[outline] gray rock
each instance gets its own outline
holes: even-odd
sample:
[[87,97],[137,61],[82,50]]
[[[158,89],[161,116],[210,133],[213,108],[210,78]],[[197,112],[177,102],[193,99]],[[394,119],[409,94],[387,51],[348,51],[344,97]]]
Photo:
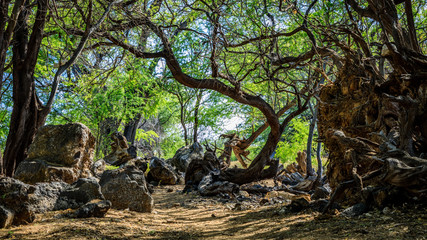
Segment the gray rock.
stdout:
[[64,189],[60,194],[59,198],[56,203],[55,210],[61,210],[70,208],[75,209],[95,199],[104,199],[100,186],[96,179],[97,178],[82,178],[78,180]]
[[12,211],[6,208],[1,205],[0,206],[0,228],[6,228],[12,225],[14,217],[14,215]]
[[329,197],[329,196],[331,193],[331,189],[327,186],[321,186],[316,188],[314,193],[312,194],[311,199],[315,200]]
[[219,181],[217,180],[219,173],[219,171],[213,171],[202,179],[202,180],[199,184],[198,189],[199,193],[203,196],[213,196],[218,195],[227,194],[230,196],[234,195],[239,193],[239,186],[236,184],[230,182],[224,181]]
[[293,212],[299,212],[310,207],[310,203],[307,199],[303,198],[298,198],[300,199],[293,200],[289,206],[287,207]]
[[133,159],[129,161],[124,165],[129,166],[134,166],[141,171],[145,173],[148,168],[148,162],[146,160],[142,160],[144,159],[138,157],[138,158]]
[[0,204],[6,209],[13,213],[13,219],[12,224],[17,225],[26,223],[33,222],[35,218],[35,212],[31,207],[29,201],[30,194],[36,191],[35,187],[21,182],[21,181],[11,178],[5,177],[0,179]]
[[203,159],[203,150],[202,146],[198,143],[197,142],[193,144],[188,146],[186,146],[179,149],[178,149],[174,156],[170,161],[171,165],[177,169],[175,170],[182,172],[186,172],[188,166],[190,162],[194,159]]
[[342,212],[341,211],[341,215],[349,217],[353,217],[358,216],[364,213],[368,210],[368,207],[363,203],[359,203],[347,208]]
[[60,195],[63,190],[69,186],[69,184],[62,182],[53,182],[49,183],[37,183],[35,186],[35,190],[29,198],[29,205],[30,209],[36,213],[41,213],[49,211],[54,210]]
[[63,181],[69,183],[73,182],[80,178],[89,177],[93,174],[90,172],[95,143],[95,139],[88,128],[84,125],[79,123],[72,123],[64,125],[47,125],[39,129],[34,141],[30,146],[28,153],[28,158],[19,164],[17,168],[14,177],[26,183],[33,184],[40,182]]
[[102,159],[101,159],[94,162],[91,167],[92,174],[96,177],[100,177],[105,170],[106,168],[106,162]]
[[166,163],[163,159],[160,159],[156,157],[152,157],[150,163],[150,170],[147,175],[147,181],[152,182],[150,181],[154,181],[158,182],[163,185],[175,185],[179,181],[179,177],[174,171],[170,165]]
[[154,202],[147,188],[146,179],[145,181],[144,173],[134,166],[126,166],[126,167],[114,170],[105,171],[102,176],[100,182],[102,192],[105,198],[111,201],[113,209],[126,209],[128,208],[133,211],[144,212],[152,212]]
[[88,203],[82,206],[78,209],[72,214],[73,217],[82,218],[96,217],[101,218],[99,217],[104,217],[108,211],[111,207],[112,203],[108,200],[102,200],[104,201],[92,202]]
[[202,159],[193,159],[190,163],[185,174],[185,186],[184,191],[186,192],[198,189],[198,187],[203,178],[213,172],[219,171],[221,165],[218,159],[213,152],[207,151]]

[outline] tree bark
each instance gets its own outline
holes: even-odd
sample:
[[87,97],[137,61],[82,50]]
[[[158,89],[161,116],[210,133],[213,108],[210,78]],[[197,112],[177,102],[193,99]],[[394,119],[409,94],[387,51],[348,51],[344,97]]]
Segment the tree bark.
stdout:
[[20,14],[17,21],[18,29],[16,27],[13,48],[13,99],[14,101],[9,130],[3,160],[2,173],[8,176],[13,176],[16,166],[26,158],[28,148],[32,141],[39,127],[43,125],[47,115],[43,110],[43,107],[36,94],[33,76],[40,46],[42,40],[48,7],[48,0],[39,0],[38,4],[36,16],[30,38],[28,39],[29,31],[27,23],[29,16],[31,10],[27,4]]
[[124,132],[123,134],[126,138],[128,142],[132,145],[134,145],[135,141],[136,133],[137,130],[142,117],[141,114],[137,114],[132,120],[125,125]]
[[194,119],[193,136],[193,143],[199,142],[198,141],[198,134],[199,118],[198,120],[199,110],[203,93],[202,89],[201,91],[200,89],[198,93],[196,96],[196,101],[194,113]]

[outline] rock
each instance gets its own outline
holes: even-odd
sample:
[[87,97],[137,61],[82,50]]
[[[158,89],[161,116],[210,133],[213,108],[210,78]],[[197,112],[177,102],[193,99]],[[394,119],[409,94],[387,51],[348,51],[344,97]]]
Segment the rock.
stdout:
[[10,210],[6,208],[1,205],[0,206],[0,228],[6,228],[12,225],[13,221],[14,215],[11,210]]
[[187,168],[192,160],[197,159],[203,159],[204,154],[203,153],[203,149],[201,145],[199,143],[195,142],[194,144],[187,146],[178,149],[174,156],[170,161],[171,165],[177,169],[175,170],[182,172],[186,172]]
[[[26,223],[33,222],[35,218],[35,214],[31,207],[29,203],[29,193],[35,192],[35,187],[21,182],[21,181],[11,178],[6,177],[0,179],[0,205],[13,214],[13,219],[12,224],[17,225]],[[10,217],[10,213],[3,213],[8,215],[8,219]]]
[[206,176],[211,172],[219,171],[220,167],[220,163],[213,152],[207,150],[203,158],[196,158],[192,160],[188,166],[187,170],[185,174],[185,184],[184,193],[189,191],[198,189],[199,184],[205,176]]
[[14,177],[28,184],[34,184],[38,182],[42,182],[63,181],[69,183],[75,182],[78,178],[90,177],[92,174],[90,170],[95,144],[95,139],[88,128],[84,125],[79,123],[72,123],[64,125],[47,125],[39,129],[34,141],[30,146],[27,159],[20,163],[17,168]]
[[328,186],[324,185],[326,186],[321,186],[316,188],[314,193],[312,194],[311,198],[314,200],[325,198],[327,198],[329,197],[331,193],[331,189]]
[[103,200],[104,197],[101,191],[101,188],[99,184],[96,179],[97,178],[82,178],[67,187],[61,192],[58,200],[55,206],[55,210],[61,210],[70,208],[75,209],[95,199],[99,199]]
[[92,174],[96,177],[100,177],[105,170],[106,168],[106,162],[102,159],[100,159],[93,163],[91,167]]
[[310,207],[310,202],[306,200],[308,199],[302,198],[298,198],[300,199],[293,200],[289,206],[287,207],[293,212],[299,212]]
[[113,209],[126,209],[128,208],[133,211],[144,212],[152,212],[154,202],[147,188],[146,179],[145,181],[144,173],[134,166],[126,166],[126,167],[114,170],[109,170],[104,172],[100,180],[101,190],[105,198],[106,199],[111,201]]
[[148,168],[148,163],[147,161],[140,158],[136,158],[134,159],[133,159],[126,163],[126,165],[131,165],[137,167],[137,169],[138,169],[143,172],[147,172],[146,171]]
[[219,171],[213,171],[208,174],[208,175],[204,177],[200,183],[199,182],[198,189],[199,193],[203,196],[211,196],[223,194],[227,194],[230,196],[239,193],[239,187],[237,184],[225,181],[218,181],[217,178],[218,180]]
[[96,217],[101,218],[99,217],[104,217],[108,211],[111,207],[112,203],[108,200],[102,200],[104,201],[100,201],[87,203],[75,211],[72,215],[73,217],[82,218]]
[[105,161],[110,164],[115,166],[119,166],[126,163],[131,160],[136,158],[136,150],[134,146],[133,147],[129,147],[127,143],[126,137],[121,134],[117,132],[111,135],[111,140],[113,141],[111,144],[111,153],[104,158]]
[[342,213],[341,211],[341,215],[349,217],[353,217],[361,215],[367,211],[368,209],[368,207],[363,203],[358,203],[348,208],[346,208]]
[[150,170],[147,175],[147,181],[151,182],[153,180],[160,183],[160,184],[167,185],[175,185],[179,181],[179,177],[176,175],[171,166],[166,163],[163,159],[160,159],[156,157],[152,157],[150,163],[149,168],[150,166]]
[[61,192],[69,186],[69,184],[62,182],[52,182],[50,183],[38,183],[35,185],[35,189],[33,193],[29,197],[30,209],[36,213],[41,213],[54,210],[59,198]]
[[249,193],[250,194],[265,194],[273,190],[273,188],[272,187],[262,186],[258,184],[248,183],[249,184],[244,184],[240,186],[240,189]]
[[[0,204],[3,208],[12,213],[13,217],[12,225],[17,225],[34,222],[35,214],[53,210],[57,200],[58,200],[60,193],[68,184],[62,182],[40,183],[34,186],[22,182],[12,178],[4,177],[0,179]],[[5,216],[4,212],[2,216]]]

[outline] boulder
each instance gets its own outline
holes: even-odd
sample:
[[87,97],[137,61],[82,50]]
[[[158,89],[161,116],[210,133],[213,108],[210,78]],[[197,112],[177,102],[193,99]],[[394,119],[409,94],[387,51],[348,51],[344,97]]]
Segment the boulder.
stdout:
[[10,210],[6,208],[1,205],[0,206],[0,228],[6,228],[12,225],[13,221],[14,215],[11,210]]
[[0,222],[2,222],[2,226],[7,226],[11,224],[18,225],[32,222],[35,218],[35,214],[51,210],[53,209],[58,198],[61,190],[65,187],[66,183],[58,183],[60,182],[38,184],[34,186],[27,184],[15,179],[7,177],[0,178],[0,199],[1,213]]
[[156,157],[152,157],[149,166],[150,170],[147,175],[147,181],[149,182],[154,181],[164,185],[174,185],[178,183],[179,181],[179,176],[174,172],[173,168],[162,159],[160,159]]
[[198,188],[199,193],[203,196],[204,196],[227,195],[231,197],[231,196],[236,195],[239,193],[239,187],[237,184],[225,181],[219,181],[218,178],[220,172],[218,169],[217,171],[213,171],[211,172],[203,178],[201,182],[199,183]]
[[103,200],[105,199],[101,191],[101,188],[95,177],[90,178],[82,178],[67,187],[61,192],[57,201],[54,209],[57,210],[70,209],[68,208],[74,209],[78,208],[87,203],[95,199],[99,199]]
[[48,211],[54,210],[60,195],[63,190],[67,188],[69,184],[62,182],[51,182],[49,183],[38,183],[34,186],[35,190],[29,197],[30,209],[36,213],[42,213]]
[[138,157],[138,158],[133,159],[129,161],[124,165],[129,166],[134,166],[141,171],[145,173],[148,168],[148,164],[147,160],[143,159]]
[[184,172],[186,172],[188,166],[191,161],[195,159],[199,159],[199,160],[203,159],[203,149],[201,145],[197,142],[194,143],[194,144],[187,146],[178,149],[174,156],[170,161],[171,166],[175,167],[177,171]]
[[107,165],[105,161],[102,159],[96,161],[92,164],[91,169],[93,176],[98,177],[100,177],[105,170]]
[[347,208],[341,212],[341,215],[348,217],[355,217],[360,215],[368,211],[368,207],[366,204],[362,203],[358,203],[352,206]]
[[90,170],[95,144],[95,139],[88,128],[84,125],[79,123],[72,123],[63,125],[48,125],[40,128],[36,135],[34,142],[30,146],[27,159],[20,163],[17,168],[14,177],[26,183],[33,184],[40,182],[63,181],[69,183],[73,182],[80,178],[89,177],[92,175]]
[[111,146],[111,153],[107,155],[104,159],[106,162],[110,164],[115,166],[119,166],[126,163],[131,160],[137,158],[136,149],[134,146],[129,147],[126,137],[121,134],[122,133],[116,132],[110,136],[112,141]]
[[113,170],[109,170],[104,172],[100,180],[101,189],[104,197],[112,203],[112,207],[116,209],[125,209],[129,208],[129,210],[141,212],[152,212],[154,202],[148,190],[144,174],[141,170],[134,166],[125,166],[125,167]]
[[185,184],[184,193],[189,191],[198,189],[199,184],[205,176],[207,176],[210,172],[219,170],[221,165],[218,159],[213,152],[207,150],[203,158],[196,158],[191,161],[185,173]]
[[316,187],[316,188],[311,198],[314,200],[325,198],[328,198],[330,196],[331,192],[331,190],[328,184],[326,184],[323,186]]
[[96,217],[100,218],[105,216],[108,211],[111,207],[112,203],[108,200],[101,200],[103,201],[89,202],[82,206],[74,212],[71,216],[71,217],[82,218]]

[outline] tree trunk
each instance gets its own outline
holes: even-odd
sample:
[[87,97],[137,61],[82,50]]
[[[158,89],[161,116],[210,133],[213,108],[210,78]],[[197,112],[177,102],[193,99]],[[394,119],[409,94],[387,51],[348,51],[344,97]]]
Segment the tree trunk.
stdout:
[[[314,172],[313,173],[312,162],[312,142],[314,133],[314,129],[316,124],[317,118],[317,107],[316,109],[313,113],[312,118],[310,122],[309,129],[309,133],[307,141],[307,148],[306,152],[307,154],[306,158],[307,176],[312,176]],[[312,110],[311,103],[309,103],[311,111]]]
[[180,119],[182,121],[180,121],[183,128],[185,144],[186,146],[189,145],[188,138],[188,134],[185,122],[185,118],[184,114],[185,114],[184,106],[182,105],[181,104],[181,108],[180,110],[181,114]]
[[13,99],[14,101],[9,130],[3,160],[2,173],[8,176],[13,176],[16,166],[27,157],[27,151],[39,127],[43,125],[46,119],[47,113],[43,108],[35,92],[35,85],[33,77],[39,50],[43,35],[43,31],[46,19],[48,4],[47,0],[41,0],[37,2],[38,6],[35,20],[30,38],[28,40],[29,32],[27,23],[31,10],[27,4],[18,16],[17,25],[21,27],[15,29],[13,48]]
[[135,141],[136,133],[137,130],[142,117],[141,114],[137,114],[132,120],[125,125],[124,131],[123,135],[125,136],[127,140],[130,145],[134,145]]
[[198,142],[198,129],[199,121],[198,117],[201,100],[203,93],[203,91],[201,90],[197,90],[199,91],[196,97],[196,102],[195,106],[194,119],[193,136],[193,141],[194,143]]

